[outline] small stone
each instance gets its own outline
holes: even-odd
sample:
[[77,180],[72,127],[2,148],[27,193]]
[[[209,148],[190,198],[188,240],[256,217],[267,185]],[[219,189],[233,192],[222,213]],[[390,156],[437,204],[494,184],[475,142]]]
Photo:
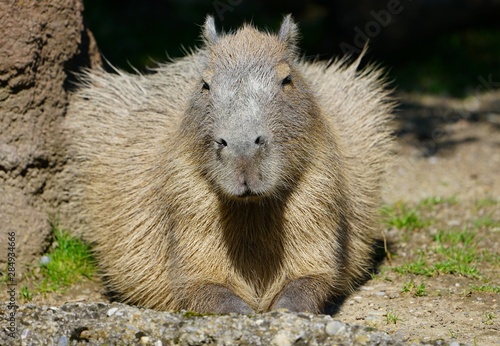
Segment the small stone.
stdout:
[[255,321],[255,324],[259,326],[263,324],[264,322],[264,320],[263,319],[259,319]]
[[147,336],[143,336],[140,338],[140,342],[142,345],[146,345],[150,343],[150,338]]
[[31,333],[29,329],[25,329],[22,331],[21,338],[23,340],[29,337]]
[[58,346],[67,346],[69,345],[68,338],[66,336],[62,336],[62,338],[61,336],[58,342]]
[[450,343],[449,346],[460,346],[459,342],[455,341],[454,341]]
[[118,317],[124,316],[126,312],[123,310],[119,310],[114,314]]
[[369,321],[376,322],[381,320],[384,313],[385,312],[371,312],[366,316],[365,321]]
[[290,339],[285,333],[281,332],[277,334],[276,334],[272,340],[272,344],[278,346],[291,346],[292,344],[292,343]]
[[154,346],[163,346],[163,344],[161,340],[158,340],[154,342]]
[[432,157],[429,157],[428,162],[433,165],[437,163],[438,162],[438,158],[434,156],[430,156]]
[[380,292],[376,292],[375,295],[377,296],[381,296],[382,297],[386,295],[387,294],[383,291],[378,291]]
[[108,317],[110,317],[115,314],[118,309],[119,308],[114,307],[110,309],[109,309],[106,314],[107,314]]
[[342,333],[344,330],[345,332],[345,326],[342,322],[336,321],[331,321],[333,322],[329,322],[325,327],[325,332],[329,335],[336,335]]
[[40,265],[42,266],[46,266],[49,262],[50,264],[51,258],[49,256],[45,255],[43,255],[40,260]]
[[90,339],[92,337],[92,333],[88,330],[84,330],[80,333],[79,338],[82,339]]

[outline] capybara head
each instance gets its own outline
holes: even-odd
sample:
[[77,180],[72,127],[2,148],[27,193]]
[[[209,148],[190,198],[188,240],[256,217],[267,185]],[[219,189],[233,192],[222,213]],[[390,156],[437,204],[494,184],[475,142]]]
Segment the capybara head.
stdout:
[[204,25],[203,34],[206,46],[206,62],[191,100],[183,125],[190,132],[198,151],[196,156],[203,174],[220,195],[234,199],[250,200],[276,195],[293,188],[312,152],[311,137],[315,137],[319,111],[309,87],[299,71],[296,42],[297,38],[297,26],[290,17],[286,16],[277,35],[260,32],[248,25],[231,34],[220,34],[216,31],[213,17],[208,17]]

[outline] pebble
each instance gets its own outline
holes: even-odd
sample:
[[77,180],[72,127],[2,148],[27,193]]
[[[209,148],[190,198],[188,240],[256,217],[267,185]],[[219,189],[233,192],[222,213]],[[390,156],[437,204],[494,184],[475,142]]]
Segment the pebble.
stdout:
[[30,333],[30,330],[29,329],[25,329],[22,331],[21,338],[23,340],[29,337]]
[[62,336],[62,338],[61,336],[58,342],[58,346],[68,346],[69,344],[68,338],[66,336]]
[[329,335],[336,335],[342,333],[344,330],[345,332],[345,325],[341,322],[337,321],[333,321],[328,323],[327,324],[325,327],[325,332]]
[[279,332],[279,333],[275,335],[272,341],[272,344],[278,346],[291,346],[292,344],[290,339],[285,333],[281,332]]
[[109,318],[110,317],[115,314],[118,309],[119,308],[114,307],[110,309],[109,309],[106,314]]
[[372,311],[366,316],[365,320],[374,322],[382,320],[382,319],[385,314],[385,312],[383,311]]
[[432,157],[429,157],[428,162],[433,165],[437,163],[438,162],[438,158],[434,156],[430,156]]
[[49,256],[45,255],[43,255],[40,260],[40,265],[45,266],[49,263],[50,263],[51,259]]

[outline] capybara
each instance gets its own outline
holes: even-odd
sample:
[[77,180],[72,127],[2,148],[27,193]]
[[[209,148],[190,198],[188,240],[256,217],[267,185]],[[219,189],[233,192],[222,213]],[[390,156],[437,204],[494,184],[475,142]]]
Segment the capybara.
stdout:
[[93,243],[97,260],[107,284],[123,301],[160,310],[188,310],[204,313],[251,313],[286,308],[292,311],[324,312],[326,304],[350,293],[366,276],[372,262],[373,245],[379,233],[378,212],[384,171],[390,155],[392,102],[381,71],[372,66],[359,68],[359,58],[308,62],[299,56],[297,26],[289,14],[284,19],[277,34],[260,31],[248,24],[231,33],[217,32],[212,16],[207,17],[203,30],[203,45],[185,57],[162,65],[150,74],[108,73],[100,69],[82,73],[79,90],[74,95],[66,121],[70,132],[69,141],[77,159],[86,227],[85,236]]

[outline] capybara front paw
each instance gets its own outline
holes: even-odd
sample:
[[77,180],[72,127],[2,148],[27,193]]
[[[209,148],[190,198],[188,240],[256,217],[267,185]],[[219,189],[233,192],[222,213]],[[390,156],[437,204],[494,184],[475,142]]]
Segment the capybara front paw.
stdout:
[[302,312],[319,313],[323,310],[325,303],[322,292],[322,285],[315,279],[307,277],[303,277],[295,280],[288,283],[274,299],[269,309],[269,310],[286,309],[292,312]]
[[250,314],[254,313],[253,309],[241,298],[229,289],[223,286],[214,284],[210,284],[205,287],[200,297],[199,307],[194,308],[195,311],[203,313],[226,314],[232,313],[245,314]]

